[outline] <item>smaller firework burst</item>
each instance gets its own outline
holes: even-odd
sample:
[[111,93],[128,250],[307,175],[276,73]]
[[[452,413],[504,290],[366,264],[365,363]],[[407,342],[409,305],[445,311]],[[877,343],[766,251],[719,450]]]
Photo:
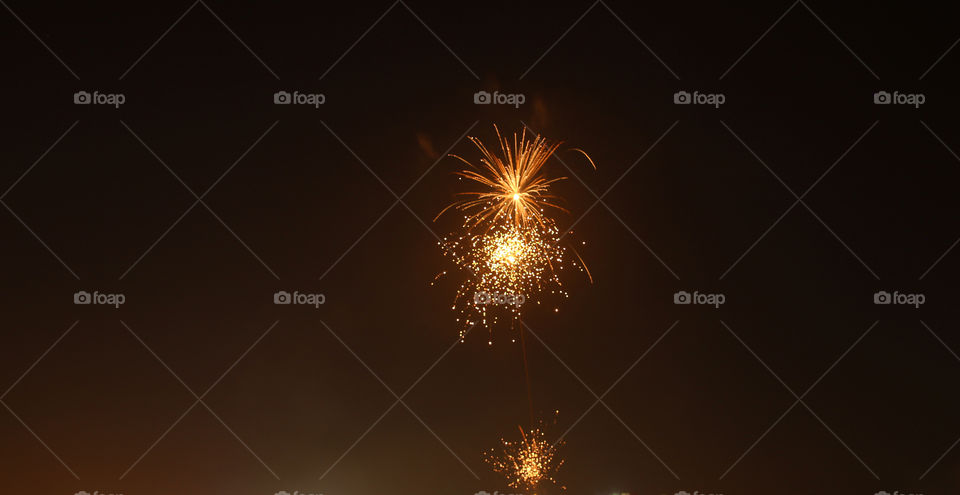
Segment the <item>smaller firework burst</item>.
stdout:
[[510,487],[529,491],[533,494],[545,482],[557,484],[554,476],[563,464],[563,460],[557,455],[557,451],[563,444],[562,440],[553,445],[546,440],[543,423],[538,427],[525,431],[522,427],[518,427],[522,438],[518,441],[509,441],[501,438],[501,449],[492,449],[484,454],[485,461],[492,466],[494,470],[507,478]]

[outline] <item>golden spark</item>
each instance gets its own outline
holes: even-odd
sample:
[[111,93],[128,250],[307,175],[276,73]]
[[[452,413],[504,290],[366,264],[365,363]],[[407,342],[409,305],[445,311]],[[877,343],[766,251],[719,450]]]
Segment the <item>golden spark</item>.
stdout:
[[[468,198],[452,203],[439,213],[437,219],[450,207],[464,212],[468,229],[482,224],[493,225],[502,219],[511,219],[514,223],[525,226],[533,221],[543,225],[547,217],[546,210],[553,209],[566,212],[564,208],[557,204],[560,198],[549,192],[551,184],[567,178],[563,177],[548,178],[542,171],[545,164],[562,143],[558,142],[550,143],[538,134],[532,139],[527,139],[526,128],[522,131],[519,137],[514,133],[512,142],[501,135],[499,129],[494,125],[500,147],[500,155],[491,151],[476,137],[468,137],[481,152],[480,167],[457,155],[450,155],[466,164],[469,168],[455,173],[459,176],[482,186],[482,190],[457,193]],[[574,149],[582,154],[595,166],[589,156],[580,149]]]
[[535,492],[542,483],[547,482],[557,484],[554,476],[563,464],[563,460],[558,457],[556,450],[564,445],[562,440],[553,445],[546,440],[543,425],[528,431],[519,426],[521,437],[520,441],[509,441],[501,438],[501,447],[499,451],[492,449],[485,453],[485,460],[494,470],[507,478],[509,487]]

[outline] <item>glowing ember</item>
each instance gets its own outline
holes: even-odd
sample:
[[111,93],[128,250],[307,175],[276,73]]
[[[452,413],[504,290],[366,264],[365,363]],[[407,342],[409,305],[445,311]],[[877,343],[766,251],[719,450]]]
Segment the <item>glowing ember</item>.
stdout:
[[557,483],[553,477],[562,465],[564,461],[557,456],[557,449],[563,445],[562,441],[553,446],[545,438],[544,430],[542,426],[526,432],[520,427],[521,441],[508,441],[501,438],[501,448],[498,453],[495,448],[485,454],[485,459],[493,468],[497,472],[505,476],[510,487],[520,489],[534,491],[544,482]]

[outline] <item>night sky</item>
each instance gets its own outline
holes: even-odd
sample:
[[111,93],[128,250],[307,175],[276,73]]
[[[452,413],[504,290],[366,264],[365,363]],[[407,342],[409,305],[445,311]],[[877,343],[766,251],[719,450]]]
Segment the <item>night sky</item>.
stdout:
[[[436,216],[466,185],[452,174],[462,165],[447,154],[480,158],[467,136],[489,140],[527,128],[564,143],[547,167],[569,212],[558,216],[594,278],[570,273],[560,311],[532,307],[523,317],[533,408],[553,439],[565,436],[559,480],[570,494],[925,494],[954,494],[960,487],[960,344],[957,277],[960,272],[960,157],[958,24],[947,4],[799,1],[736,6],[727,2],[339,2],[37,2],[1,0],[2,128],[0,135],[0,268],[3,278],[0,342],[0,493],[229,494],[432,494],[519,493],[485,463],[481,454],[530,423],[519,329],[475,327],[461,344],[451,302],[460,280],[454,272],[430,285],[449,265],[436,243],[461,225],[457,215]],[[276,291],[324,294],[321,306],[273,304]],[[525,95],[522,106],[473,104],[480,91]],[[278,91],[325,95],[322,106],[273,103]],[[76,292],[124,295],[122,306],[74,304]],[[676,292],[724,295],[722,306],[674,304]],[[74,104],[79,91],[124,95],[123,105]],[[874,104],[878,92],[923,96],[923,105]],[[723,105],[675,104],[679,92],[724,96]],[[892,304],[875,304],[879,290],[902,298]],[[921,305],[895,304],[912,295],[923,296]],[[587,151],[596,171],[571,147]]]

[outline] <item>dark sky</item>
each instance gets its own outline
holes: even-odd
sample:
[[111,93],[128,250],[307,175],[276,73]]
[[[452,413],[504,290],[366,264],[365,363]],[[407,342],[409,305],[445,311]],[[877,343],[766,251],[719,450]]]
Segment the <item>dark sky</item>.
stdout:
[[[741,5],[724,2],[340,2],[62,2],[1,1],[2,129],[0,136],[0,221],[3,328],[0,338],[0,487],[3,493],[273,494],[281,490],[332,495],[515,492],[482,461],[481,453],[529,422],[521,348],[510,328],[477,329],[459,345],[451,303],[458,277],[429,284],[446,266],[435,239],[458,228],[456,217],[433,218],[460,190],[451,153],[478,158],[466,135],[492,140],[494,123],[508,134],[528,126],[566,144],[552,161],[547,172],[570,177],[556,187],[571,213],[558,217],[561,228],[572,226],[595,283],[573,275],[560,313],[530,309],[524,319],[535,415],[555,422],[547,437],[566,435],[560,479],[570,494],[654,494],[955,493],[960,485],[960,370],[957,299],[960,161],[957,117],[960,50],[951,50],[960,32],[947,4],[802,1]],[[277,290],[325,294],[321,307],[273,305]],[[282,91],[325,94],[323,106],[274,105],[273,94]],[[521,107],[473,104],[478,90],[525,94]],[[124,294],[122,307],[73,304],[75,291]],[[723,306],[674,305],[675,291],[724,294]],[[73,104],[77,91],[124,94],[122,107]],[[922,107],[873,104],[876,91],[925,96]],[[677,91],[725,95],[723,106],[673,104]],[[925,296],[921,307],[873,304],[876,291]],[[594,172],[570,147],[585,149],[598,166]]]

